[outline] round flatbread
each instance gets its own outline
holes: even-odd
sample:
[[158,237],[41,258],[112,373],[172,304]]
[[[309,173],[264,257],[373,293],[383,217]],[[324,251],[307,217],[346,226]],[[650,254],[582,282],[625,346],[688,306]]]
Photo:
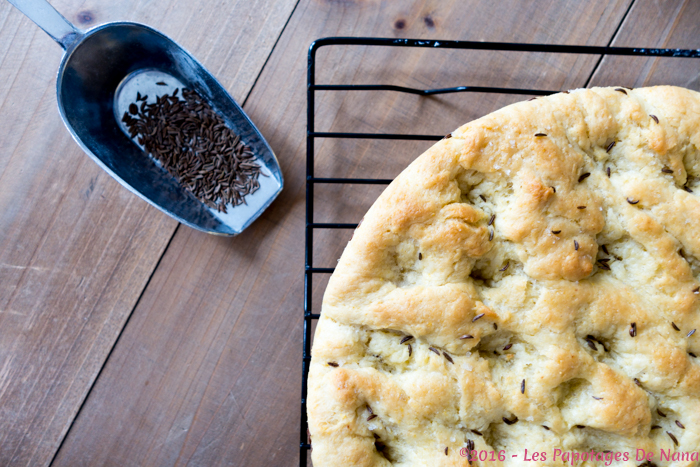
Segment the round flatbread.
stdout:
[[[576,465],[607,465],[603,458],[613,456],[619,465],[696,466],[700,444],[700,359],[700,233],[700,93],[667,86],[640,89],[616,88],[581,89],[514,104],[459,128],[425,152],[395,179],[370,209],[345,250],[326,290],[314,342],[309,379],[308,412],[314,466],[466,466],[465,449],[477,454],[471,465],[571,466],[570,452],[579,452]],[[582,455],[597,456],[594,464],[581,463]],[[655,455],[640,461],[638,449]]]

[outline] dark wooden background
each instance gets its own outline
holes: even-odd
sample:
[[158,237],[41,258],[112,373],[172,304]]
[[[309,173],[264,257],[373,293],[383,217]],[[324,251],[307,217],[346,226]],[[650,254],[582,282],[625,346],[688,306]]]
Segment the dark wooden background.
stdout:
[[[190,465],[291,466],[298,463],[303,287],[306,52],[314,38],[342,35],[658,47],[700,48],[700,3],[689,0],[534,1],[222,0],[119,0],[53,0],[54,6],[82,29],[115,19],[147,23],[172,37],[202,61],[244,107],[277,152],[287,183],[282,194],[254,225],[235,239],[214,238],[181,226],[124,189],[88,158],[70,137],[57,112],[54,81],[62,49],[6,2],[0,2],[0,466],[91,466]],[[337,47],[318,52],[318,83],[390,83],[424,87],[485,84],[562,90],[586,86],[673,84],[700,89],[700,61],[586,56]],[[425,98],[389,93],[337,93],[318,93],[317,131],[443,133],[522,97],[478,95]],[[393,177],[429,144],[351,140],[318,140],[316,175]],[[382,189],[333,186],[316,190],[316,221],[357,222]],[[320,267],[333,266],[351,232],[322,230],[315,235],[314,264]],[[313,288],[317,308],[326,281],[319,276]]]

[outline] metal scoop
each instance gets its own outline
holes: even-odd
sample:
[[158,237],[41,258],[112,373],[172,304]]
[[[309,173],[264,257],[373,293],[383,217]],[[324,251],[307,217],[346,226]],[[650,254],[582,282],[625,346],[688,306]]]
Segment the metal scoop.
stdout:
[[[147,26],[126,22],[107,23],[84,32],[77,29],[44,0],[8,0],[53,38],[65,51],[57,76],[57,102],[62,119],[76,141],[97,163],[124,186],[181,223],[205,232],[230,236],[240,233],[268,207],[282,189],[283,179],[276,157],[266,141],[245,113],[215,78],[185,50],[169,38]],[[127,136],[120,119],[138,92],[155,97],[177,87],[184,87],[196,91],[221,115],[228,126],[251,148],[262,171],[258,190],[244,198],[245,204],[233,207],[229,205],[225,214],[209,208],[185,189]],[[162,82],[168,82],[164,90]]]

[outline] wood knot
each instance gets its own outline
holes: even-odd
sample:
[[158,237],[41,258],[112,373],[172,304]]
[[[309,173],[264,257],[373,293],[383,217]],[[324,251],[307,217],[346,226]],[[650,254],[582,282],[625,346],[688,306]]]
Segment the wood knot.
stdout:
[[93,22],[95,18],[95,16],[92,12],[88,10],[85,10],[79,13],[78,12],[77,18],[78,22],[82,24],[88,24]]
[[399,19],[395,21],[394,26],[395,29],[400,29],[398,30],[404,29],[406,25],[406,21],[403,19]]

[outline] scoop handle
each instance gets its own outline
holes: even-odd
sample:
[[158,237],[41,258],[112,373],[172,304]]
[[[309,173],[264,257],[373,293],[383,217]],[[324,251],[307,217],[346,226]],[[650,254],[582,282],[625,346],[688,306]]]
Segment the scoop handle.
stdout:
[[82,37],[82,32],[66,19],[45,0],[7,0],[43,30],[60,45],[64,50],[68,48]]

